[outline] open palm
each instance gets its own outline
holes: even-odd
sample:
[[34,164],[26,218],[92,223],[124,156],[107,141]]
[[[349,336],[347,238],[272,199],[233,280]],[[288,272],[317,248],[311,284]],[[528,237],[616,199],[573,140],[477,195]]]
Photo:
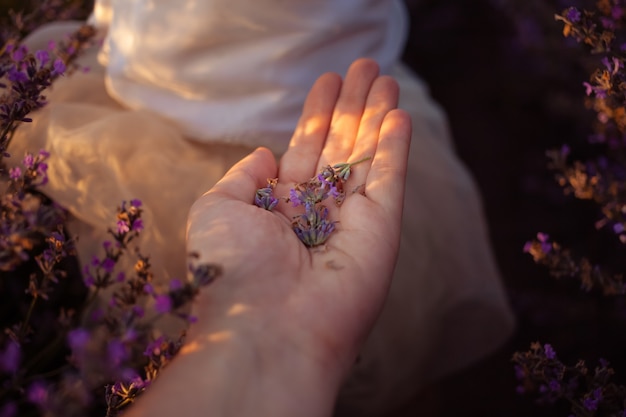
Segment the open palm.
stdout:
[[[390,283],[399,243],[407,157],[410,138],[410,120],[406,113],[397,109],[398,87],[392,78],[378,75],[377,63],[363,59],[352,64],[344,81],[336,74],[324,74],[312,88],[288,150],[277,164],[273,155],[267,149],[258,149],[233,167],[221,181],[195,203],[190,212],[188,228],[188,250],[199,253],[201,261],[219,263],[225,274],[208,288],[197,304],[197,315],[216,331],[227,326],[243,324],[261,336],[270,326],[275,340],[324,361],[330,360],[346,369],[351,365],[358,348],[381,308]],[[278,182],[274,190],[276,196],[288,196],[290,188],[313,177],[326,166],[342,162],[355,162],[370,157],[355,165],[345,186],[346,200],[339,206],[327,199],[330,220],[337,221],[336,229],[324,245],[308,249],[298,238],[292,228],[292,219],[304,210],[282,200],[271,213],[252,204],[256,190],[266,186],[267,178],[277,178]]]

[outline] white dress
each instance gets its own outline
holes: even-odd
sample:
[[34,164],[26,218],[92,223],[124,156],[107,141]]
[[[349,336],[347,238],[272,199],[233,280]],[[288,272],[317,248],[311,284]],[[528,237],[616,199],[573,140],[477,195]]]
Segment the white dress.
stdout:
[[[443,376],[467,366],[496,349],[513,330],[513,318],[491,253],[478,190],[466,168],[455,155],[445,115],[429,96],[426,86],[398,61],[407,31],[406,13],[398,0],[99,0],[91,18],[103,37],[102,47],[93,47],[80,60],[92,69],[59,79],[48,93],[49,104],[18,130],[9,150],[15,155],[45,147],[51,154],[47,192],[76,216],[71,230],[79,236],[79,254],[84,263],[100,251],[108,226],[114,222],[116,204],[136,197],[144,201],[146,230],[140,244],[144,253],[150,253],[156,272],[165,279],[185,276],[185,221],[191,203],[214,184],[232,164],[258,145],[268,146],[279,155],[286,149],[307,92],[317,77],[328,70],[344,74],[351,62],[360,57],[374,57],[384,71],[396,77],[400,85],[400,106],[411,113],[414,129],[410,154],[401,248],[392,286],[384,309],[338,399],[337,415],[383,416],[411,401],[419,390]],[[45,48],[49,39],[57,39],[76,28],[79,23],[57,23],[40,29],[27,40],[31,48]]]

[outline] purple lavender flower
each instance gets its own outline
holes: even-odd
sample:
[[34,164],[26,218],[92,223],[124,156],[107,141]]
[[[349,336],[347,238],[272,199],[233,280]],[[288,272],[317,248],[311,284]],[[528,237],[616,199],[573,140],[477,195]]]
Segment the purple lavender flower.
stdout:
[[103,270],[107,273],[112,273],[116,263],[115,262],[114,260],[108,257],[106,257],[102,262],[100,266],[101,266]]
[[117,368],[126,360],[127,356],[127,350],[125,346],[121,341],[116,339],[113,339],[108,342],[107,350],[109,363],[113,368]]
[[5,404],[0,409],[0,417],[13,417],[17,416],[17,412],[18,410],[17,405],[13,402],[9,402]]
[[258,189],[256,192],[254,200],[255,204],[259,207],[269,211],[273,210],[276,206],[278,204],[279,200],[273,196],[273,189],[272,185],[267,187]]
[[64,62],[60,59],[56,59],[53,65],[53,75],[59,75],[63,74],[66,70],[66,66]]
[[48,63],[50,59],[49,54],[46,50],[40,50],[35,53],[36,60],[37,59],[40,63],[40,68],[44,66]]
[[28,51],[27,47],[24,45],[20,45],[19,47],[12,51],[12,59],[17,62],[22,61],[26,55]]
[[124,234],[129,232],[130,230],[129,226],[127,222],[123,220],[118,220],[116,224],[117,232],[119,234]]
[[590,411],[596,411],[603,397],[602,392],[602,388],[597,388],[585,397],[582,402],[584,408]]
[[580,21],[581,16],[581,12],[577,9],[573,7],[569,8],[568,8],[565,15],[568,20],[574,23]]
[[21,169],[18,167],[14,167],[10,169],[9,172],[10,179],[14,180],[18,180],[21,177],[22,173]]
[[69,331],[67,337],[69,348],[75,353],[79,353],[85,348],[91,337],[90,333],[87,330],[80,328]]
[[170,281],[169,287],[170,291],[175,291],[180,290],[183,286],[181,280],[175,278]]
[[167,295],[157,295],[155,298],[155,310],[159,313],[168,313],[172,308],[172,302],[171,298]]
[[23,160],[23,164],[27,169],[33,168],[35,160],[33,155],[29,153],[27,154],[26,154]]
[[296,207],[304,203],[300,200],[300,199],[298,194],[295,189],[290,189],[289,196],[289,201],[292,203],[293,207]]
[[300,240],[308,247],[314,247],[324,243],[335,229],[335,222],[328,220],[328,209],[323,206],[316,207],[314,204],[305,204],[306,213],[297,218],[292,225],[294,231]]
[[2,353],[0,353],[0,369],[6,372],[11,374],[15,374],[19,370],[19,366],[21,362],[21,349],[19,344],[12,340],[10,340]]
[[159,356],[161,353],[161,347],[164,341],[165,340],[163,336],[160,336],[152,342],[148,344],[143,354],[148,357],[155,356]]
[[32,403],[37,405],[41,408],[45,408],[45,406],[48,401],[48,389],[45,383],[41,381],[36,381],[30,385],[27,391],[27,399]]
[[141,318],[143,317],[145,313],[143,308],[141,306],[135,305],[132,309],[133,313],[139,318]]
[[130,229],[134,231],[139,232],[143,230],[144,229],[143,220],[140,218],[134,219],[132,225]]
[[544,347],[544,353],[546,358],[549,359],[555,359],[556,357],[556,353],[553,348],[550,344],[545,344]]
[[154,294],[154,290],[153,286],[149,283],[146,283],[143,288],[143,291],[147,294]]

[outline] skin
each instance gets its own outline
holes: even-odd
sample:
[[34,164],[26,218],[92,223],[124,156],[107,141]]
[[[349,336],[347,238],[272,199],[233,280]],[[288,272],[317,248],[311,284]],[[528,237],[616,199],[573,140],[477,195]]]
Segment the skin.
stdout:
[[[194,306],[198,321],[190,330],[185,348],[163,374],[129,411],[126,416],[216,415],[231,416],[331,416],[337,391],[355,360],[360,346],[381,310],[389,287],[398,250],[407,160],[411,131],[408,113],[397,109],[398,85],[391,77],[380,76],[377,64],[373,60],[361,59],[352,64],[344,81],[336,74],[323,74],[311,89],[288,150],[278,164],[270,150],[259,148],[237,164],[191,208],[188,225],[188,249],[200,254],[200,262],[220,263],[225,273],[201,293]],[[286,196],[295,183],[307,181],[328,164],[358,161],[366,157],[372,158],[354,166],[346,186],[347,196],[341,207],[329,200],[330,219],[338,220],[337,229],[323,247],[306,248],[291,229],[291,218],[302,211],[282,200],[272,213],[252,204],[256,189],[266,186],[268,178],[278,178],[275,196]]]

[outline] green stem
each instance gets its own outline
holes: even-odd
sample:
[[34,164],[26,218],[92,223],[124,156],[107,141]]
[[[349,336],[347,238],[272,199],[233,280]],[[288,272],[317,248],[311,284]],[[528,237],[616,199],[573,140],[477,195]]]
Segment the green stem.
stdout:
[[20,327],[19,335],[18,336],[19,340],[23,340],[22,339],[25,335],[26,330],[30,319],[34,310],[34,307],[38,298],[37,296],[33,296],[33,298],[30,304],[25,318]]

